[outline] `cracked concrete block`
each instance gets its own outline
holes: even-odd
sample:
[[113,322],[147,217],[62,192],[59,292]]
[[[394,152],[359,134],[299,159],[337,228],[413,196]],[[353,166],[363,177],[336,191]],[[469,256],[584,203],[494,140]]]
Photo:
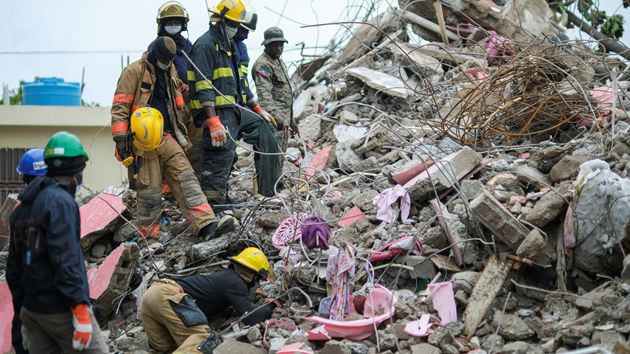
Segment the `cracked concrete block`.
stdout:
[[105,234],[116,231],[124,221],[118,214],[123,213],[126,209],[122,199],[118,196],[106,193],[102,193],[80,208],[81,225],[80,240],[81,247],[84,252],[95,242]]
[[139,249],[136,243],[125,243],[114,249],[99,268],[90,268],[87,272],[89,286],[90,298],[94,299],[94,303],[101,306],[101,317],[104,318],[115,309],[118,304],[114,300],[126,292],[128,287],[129,278],[132,273],[138,257]]
[[0,251],[6,242],[8,242],[10,234],[9,223],[9,217],[18,203],[17,196],[18,198],[18,194],[9,194],[6,199],[4,203],[0,209]]

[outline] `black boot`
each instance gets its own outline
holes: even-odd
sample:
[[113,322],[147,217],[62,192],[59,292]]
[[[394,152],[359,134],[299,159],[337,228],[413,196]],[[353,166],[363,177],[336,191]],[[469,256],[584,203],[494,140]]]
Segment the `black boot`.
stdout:
[[233,230],[235,223],[235,218],[231,216],[227,215],[218,220],[211,223],[202,228],[199,232],[199,236],[203,237],[207,241],[214,238],[218,237],[224,234]]

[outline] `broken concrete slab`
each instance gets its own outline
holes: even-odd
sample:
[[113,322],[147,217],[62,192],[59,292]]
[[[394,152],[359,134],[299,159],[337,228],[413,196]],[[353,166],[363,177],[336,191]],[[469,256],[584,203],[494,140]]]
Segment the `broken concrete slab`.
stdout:
[[126,208],[121,197],[114,195],[105,193],[101,193],[87,204],[80,208],[81,224],[80,242],[82,250],[85,252],[93,243],[105,234],[112,232],[118,229],[124,221],[118,214],[124,212]]
[[[516,254],[521,257],[531,259],[535,257],[542,250],[545,245],[545,240],[537,229],[532,229],[529,233],[516,251]],[[515,204],[520,206],[520,203]]]
[[460,267],[463,263],[463,256],[462,258],[463,251],[460,252],[460,249],[465,250],[466,245],[463,241],[467,238],[466,227],[460,220],[458,216],[450,213],[446,207],[437,199],[432,199],[431,205],[437,216],[440,224],[444,230],[452,247],[451,249]]
[[395,51],[402,54],[401,49],[407,54],[409,59],[419,67],[422,69],[426,69],[430,73],[444,74],[444,70],[441,64],[437,59],[422,52],[407,43],[398,43],[400,49],[395,45],[390,45],[390,48]]
[[442,159],[408,182],[404,186],[405,188],[409,188],[421,181],[431,179],[433,180],[438,179],[445,187],[452,187],[459,179],[463,177],[475,167],[478,165],[481,160],[481,155],[469,148],[465,147],[459,151]]
[[551,191],[545,194],[535,205],[533,209],[526,217],[527,221],[538,227],[543,227],[553,220],[559,215],[566,210],[567,205],[566,200],[562,195],[568,193],[572,187],[572,183],[569,181],[564,181],[557,187],[555,191]]
[[365,220],[366,218],[365,214],[361,211],[361,209],[355,206],[354,208],[353,208],[344,215],[341,220],[338,221],[339,226],[348,226],[358,220]]
[[230,244],[230,238],[226,235],[222,235],[222,236],[203,242],[196,244],[192,246],[192,252],[195,259],[207,259],[212,257],[218,253],[226,249]]
[[263,348],[259,348],[253,345],[241,342],[233,338],[229,338],[222,343],[213,350],[213,354],[268,354],[268,351]]
[[321,117],[317,115],[313,114],[308,116],[300,121],[298,124],[298,128],[302,139],[307,142],[312,141],[317,141],[321,137],[322,133],[321,125],[322,121]]
[[406,86],[400,79],[382,72],[362,67],[348,69],[346,72],[351,75],[359,79],[371,87],[377,90],[392,96],[402,98],[404,99],[408,97]]
[[553,166],[549,174],[550,179],[553,183],[557,183],[577,177],[578,173],[579,173],[580,165],[588,160],[588,158],[584,156],[565,155],[555,166]]
[[349,143],[338,143],[335,150],[339,167],[343,170],[349,173],[356,172],[357,168],[362,161],[360,157],[351,149]]
[[391,173],[393,180],[400,185],[404,185],[412,179],[430,167],[434,164],[433,160],[429,159],[424,161],[420,160],[413,160],[409,161],[403,165],[396,169]]
[[12,295],[7,282],[3,280],[0,284],[0,353],[11,353],[12,344],[12,337],[11,335],[12,323],[14,315],[14,308],[12,300]]
[[468,201],[471,201],[485,190],[485,186],[481,181],[477,180],[463,180],[461,183],[462,192]]
[[416,344],[418,345],[413,345],[410,347],[411,351],[411,354],[441,354],[442,352],[440,349],[432,345],[428,344]]
[[407,255],[405,262],[407,266],[410,266],[414,268],[414,270],[409,270],[409,276],[414,279],[420,278],[421,279],[428,279],[429,282],[436,276],[437,272],[435,266],[431,260],[427,257],[423,256],[415,256]]
[[90,268],[87,272],[90,294],[90,298],[101,307],[101,318],[105,317],[118,305],[112,301],[127,292],[128,284],[135,265],[138,259],[139,249],[136,243],[125,243],[114,249],[99,268]]
[[10,236],[9,219],[10,215],[18,204],[18,194],[9,194],[6,199],[4,203],[0,209],[0,251],[4,246],[7,241],[8,242]]
[[491,193],[484,189],[470,204],[474,214],[477,216],[478,220],[494,234],[511,248],[516,251],[525,238],[529,234],[529,230],[516,219],[512,215]]
[[343,143],[350,142],[350,144],[356,140],[364,136],[367,132],[367,127],[357,127],[344,125],[340,124],[341,125],[336,125],[333,129],[333,133],[339,143]]
[[474,335],[476,330],[507,278],[514,262],[513,260],[509,259],[505,262],[501,261],[494,254],[489,260],[472,292],[464,314],[465,320],[465,325],[464,334],[468,342]]
[[518,176],[519,181],[527,186],[531,185],[539,189],[547,187],[553,184],[550,179],[536,168],[527,165],[523,165],[509,170]]
[[352,203],[356,206],[365,211],[369,210],[374,208],[373,201],[374,198],[380,194],[376,190],[370,189],[358,195],[352,199]]

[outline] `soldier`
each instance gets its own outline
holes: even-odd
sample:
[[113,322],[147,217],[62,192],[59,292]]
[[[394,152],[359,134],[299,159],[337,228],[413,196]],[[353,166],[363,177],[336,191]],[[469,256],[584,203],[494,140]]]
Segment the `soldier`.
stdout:
[[[297,125],[292,118],[293,93],[291,87],[287,68],[281,57],[284,47],[284,43],[289,43],[284,37],[283,31],[277,27],[270,27],[264,33],[264,40],[262,43],[265,47],[264,51],[256,61],[253,66],[252,75],[255,81],[259,102],[273,117],[280,118],[286,121],[290,121],[290,129],[292,135],[299,134]],[[285,128],[284,132],[279,130],[278,135],[282,143],[282,150],[286,151],[288,140],[288,135]],[[255,180],[254,187],[257,184]]]

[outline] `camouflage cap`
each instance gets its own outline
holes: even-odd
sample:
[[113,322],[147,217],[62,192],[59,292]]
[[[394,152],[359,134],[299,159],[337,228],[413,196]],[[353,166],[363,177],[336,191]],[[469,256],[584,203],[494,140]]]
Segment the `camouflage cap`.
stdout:
[[282,30],[280,28],[276,27],[271,27],[264,31],[264,40],[261,45],[266,45],[273,42],[284,42],[288,43],[288,41],[284,38],[284,34]]

